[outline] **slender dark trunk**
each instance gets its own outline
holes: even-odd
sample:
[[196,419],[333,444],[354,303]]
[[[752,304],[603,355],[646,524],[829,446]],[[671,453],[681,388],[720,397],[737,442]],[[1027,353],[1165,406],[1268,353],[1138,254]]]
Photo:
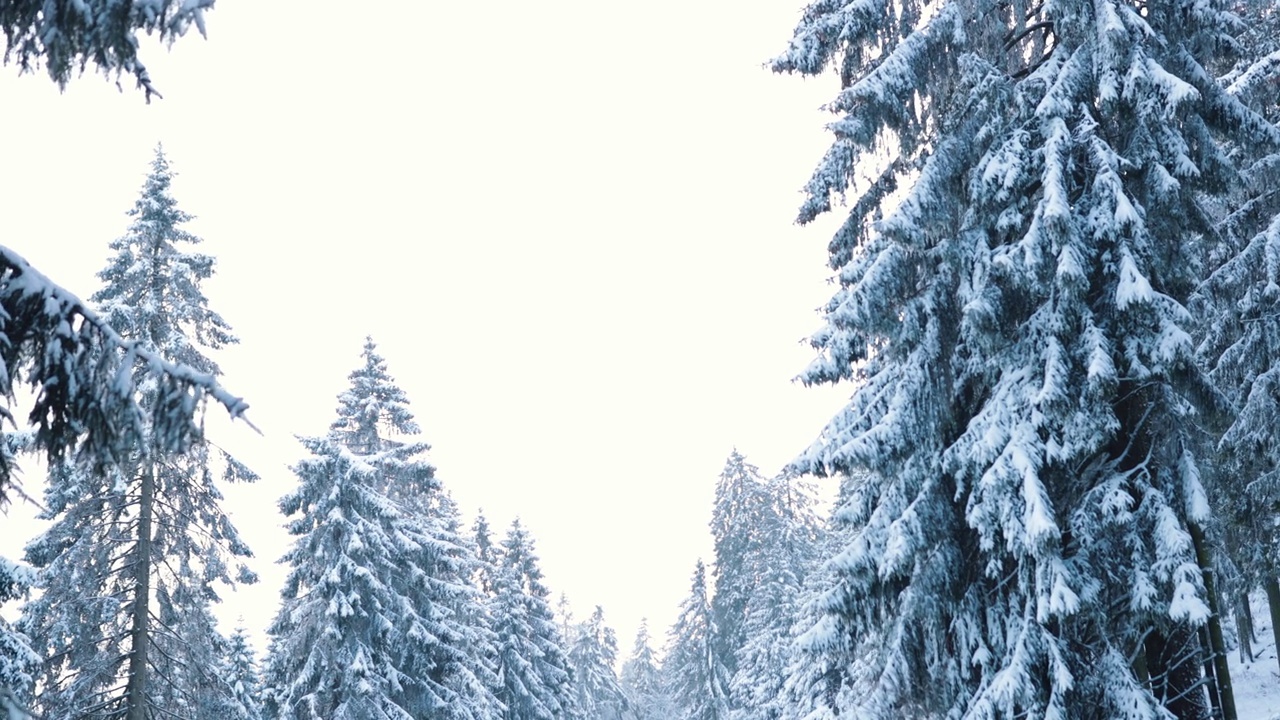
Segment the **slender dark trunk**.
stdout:
[[1215,720],[1225,720],[1222,700],[1217,680],[1211,647],[1211,641],[1206,627],[1202,626],[1197,630],[1201,649],[1201,661],[1203,665],[1204,681],[1210,708],[1210,716]]
[[1148,651],[1145,638],[1141,642],[1143,647],[1138,651],[1134,653],[1134,658],[1132,663],[1132,667],[1134,674],[1138,681],[1144,685],[1149,685],[1151,680],[1150,674],[1147,662],[1147,657]]
[[150,635],[149,618],[152,536],[152,517],[154,509],[154,469],[148,462],[142,473],[139,506],[136,556],[134,570],[135,583],[131,630],[132,645],[129,662],[129,676],[126,688],[127,710],[126,720],[147,720],[148,647]]
[[1247,590],[1241,592],[1240,599],[1242,614],[1246,621],[1249,633],[1249,640],[1251,644],[1258,642],[1256,626],[1252,613],[1249,596],[1251,591]]
[[1273,635],[1275,640],[1275,646],[1277,661],[1280,662],[1280,583],[1274,575],[1270,575],[1264,584],[1267,596],[1272,626]]
[[1254,655],[1252,649],[1252,645],[1254,634],[1253,622],[1249,605],[1248,592],[1242,592],[1237,603],[1236,622],[1241,664],[1254,662]]
[[1215,688],[1210,689],[1210,699],[1215,708],[1215,713],[1223,720],[1238,720],[1221,623],[1220,605],[1217,593],[1215,578],[1205,536],[1197,522],[1188,523],[1198,564],[1201,568],[1210,614],[1204,630],[1210,657],[1206,659],[1206,675],[1213,678]]

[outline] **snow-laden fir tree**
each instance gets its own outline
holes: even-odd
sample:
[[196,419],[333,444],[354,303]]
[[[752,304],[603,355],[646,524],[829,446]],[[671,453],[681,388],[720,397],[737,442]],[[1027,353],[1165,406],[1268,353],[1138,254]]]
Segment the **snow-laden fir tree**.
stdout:
[[225,652],[219,664],[219,674],[231,689],[219,717],[228,720],[262,720],[261,695],[261,682],[255,653],[249,642],[245,628],[238,625],[227,640]]
[[731,677],[729,688],[732,702],[730,717],[734,720],[775,720],[780,717],[787,702],[782,689],[792,654],[793,628],[800,614],[800,603],[809,569],[815,563],[820,529],[814,509],[816,502],[810,483],[785,471],[766,482],[760,493],[767,499],[754,528],[760,539],[743,563],[746,573],[755,581],[744,610],[743,643],[736,651],[736,671]]
[[630,655],[623,664],[620,676],[620,683],[628,701],[629,711],[628,717],[634,720],[668,720],[674,716],[675,711],[662,670],[661,664],[652,645],[647,620],[642,618]]
[[[45,716],[67,718],[201,718],[210,693],[221,692],[212,662],[221,641],[208,607],[218,600],[214,584],[253,581],[241,559],[251,555],[222,509],[214,468],[219,467],[222,481],[253,480],[255,476],[240,463],[198,440],[180,454],[164,452],[164,444],[139,442],[106,465],[92,456],[73,457],[51,466],[43,514],[52,526],[27,546],[27,560],[39,570],[40,597],[24,608],[21,626],[46,660],[35,694],[36,708]],[[188,248],[201,241],[182,227],[192,217],[179,209],[169,190],[173,175],[162,151],[157,150],[125,234],[110,244],[115,253],[99,276],[105,285],[91,297],[100,307],[101,318],[132,346],[215,379],[221,372],[206,353],[236,342],[224,320],[209,307],[200,285],[213,275],[214,258]],[[170,406],[172,386],[137,368],[133,378],[144,411]],[[145,426],[134,434],[140,438],[159,431]]]
[[[1246,159],[1242,186],[1230,197],[1218,227],[1221,245],[1210,258],[1217,262],[1192,304],[1200,322],[1199,353],[1214,379],[1239,411],[1217,447],[1220,455],[1208,469],[1210,498],[1219,522],[1219,537],[1238,574],[1233,602],[1247,611],[1247,593],[1258,586],[1266,587],[1278,643],[1280,634],[1280,531],[1273,519],[1280,510],[1280,456],[1275,429],[1280,419],[1280,231],[1280,143],[1270,136],[1271,143],[1259,147],[1239,142],[1238,155]],[[1280,121],[1280,20],[1273,3],[1252,0],[1238,4],[1246,30],[1234,67],[1221,79],[1229,93],[1273,122]]]
[[861,529],[852,510],[858,488],[867,481],[864,471],[850,476],[841,476],[837,497],[829,515],[821,525],[813,550],[818,561],[811,565],[796,599],[796,617],[792,630],[793,641],[790,645],[782,679],[782,687],[774,702],[766,706],[770,709],[780,709],[783,720],[811,720],[815,718],[833,718],[831,703],[818,701],[813,690],[820,687],[833,694],[838,693],[849,670],[846,659],[855,654],[855,646],[860,639],[844,633],[828,632],[824,636],[829,644],[816,649],[810,642],[796,643],[795,634],[832,621],[829,600],[841,593],[844,582],[838,560],[841,552],[852,543]]
[[831,561],[839,580],[824,600],[826,611],[801,639],[809,663],[826,669],[806,689],[812,717],[1140,718],[1205,716],[1197,631],[1210,618],[1191,530],[1211,520],[1196,456],[1201,420],[1222,408],[1195,355],[1185,302],[1204,272],[1214,196],[1225,191],[1235,175],[1218,137],[1271,131],[1217,84],[1205,68],[1237,26],[1216,2],[901,0],[818,1],[806,7],[788,50],[773,63],[776,71],[817,75],[834,68],[842,86],[831,106],[833,143],[809,183],[799,219],[806,223],[847,197],[848,218],[829,245],[839,288],[825,309],[825,327],[812,338],[820,356],[802,375],[806,383],[857,383],[852,398],[797,465],[817,474],[872,470],[843,510],[858,531]]
[[556,601],[553,611],[558,621],[561,635],[567,647],[572,647],[576,633],[577,624],[567,594],[562,592]]
[[[449,492],[443,487],[430,495],[426,511],[429,516],[439,519],[439,529],[436,536],[445,552],[436,559],[432,574],[438,580],[440,606],[451,613],[452,630],[456,639],[450,643],[451,656],[442,660],[440,654],[431,659],[432,666],[422,668],[427,675],[440,674],[444,668],[449,668],[447,681],[458,697],[470,698],[471,715],[457,715],[458,718],[501,718],[502,708],[493,692],[498,683],[496,673],[497,639],[492,618],[489,612],[490,599],[476,580],[485,573],[479,551],[472,540],[463,530],[461,513]],[[442,718],[455,717],[443,713]]]
[[295,541],[283,560],[291,567],[282,592],[282,606],[269,631],[271,639],[265,682],[270,688],[264,700],[266,717],[294,720],[403,720],[426,717],[456,720],[480,720],[494,717],[493,697],[475,682],[476,669],[468,667],[466,618],[458,614],[457,602],[468,595],[446,521],[432,513],[441,489],[403,392],[394,383],[370,339],[362,351],[362,365],[350,375],[350,388],[339,395],[338,414],[327,436],[301,439],[311,455],[293,466],[300,486],[279,502]]
[[473,582],[485,596],[492,596],[495,588],[499,562],[498,549],[493,542],[491,529],[482,509],[477,512],[476,518],[471,529],[475,551],[476,564],[473,573]]
[[569,651],[569,659],[573,669],[579,717],[585,720],[623,720],[628,703],[615,671],[618,651],[616,632],[604,623],[603,608],[597,605],[589,618],[573,628],[574,635]]
[[673,717],[679,720],[729,720],[728,671],[721,662],[716,647],[717,630],[708,591],[705,564],[699,559],[692,577],[690,593],[682,603],[677,620],[670,630],[665,658],[662,667],[675,709]]
[[717,482],[710,526],[714,544],[712,611],[717,629],[713,642],[720,663],[731,677],[736,670],[738,650],[748,641],[745,632],[746,606],[754,590],[756,579],[746,565],[748,557],[757,552],[763,540],[759,529],[767,501],[764,492],[764,480],[757,467],[747,462],[744,456],[734,449],[728,458]]
[[497,696],[505,708],[502,720],[564,720],[577,717],[572,673],[563,638],[550,606],[550,592],[544,584],[532,538],[516,519],[501,544],[499,572],[496,578],[491,612],[498,643],[497,671],[498,677]]

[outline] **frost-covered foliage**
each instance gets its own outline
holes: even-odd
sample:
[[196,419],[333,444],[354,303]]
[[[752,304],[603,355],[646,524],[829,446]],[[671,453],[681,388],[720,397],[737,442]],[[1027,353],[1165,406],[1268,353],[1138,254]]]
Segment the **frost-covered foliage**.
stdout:
[[731,717],[735,720],[774,720],[780,717],[786,704],[783,686],[792,653],[793,629],[800,612],[800,603],[808,571],[815,562],[820,525],[814,511],[815,497],[809,482],[785,471],[760,487],[760,493],[766,500],[752,529],[760,538],[755,548],[744,559],[745,574],[754,581],[744,611],[742,645],[735,650],[736,668],[729,686],[732,703]]
[[456,539],[457,518],[424,454],[429,446],[415,439],[418,431],[402,391],[393,382],[371,339],[363,347],[363,365],[350,375],[351,388],[339,396],[338,416],[326,437],[301,439],[311,455],[293,467],[301,486],[281,500],[280,508],[289,519],[286,529],[297,538],[284,559],[291,568],[282,592],[283,604],[269,631],[272,639],[267,665],[266,717],[296,720],[369,720],[429,717],[451,720],[483,720],[499,717],[485,667],[473,667],[471,614],[462,608],[474,597]]
[[49,2],[45,0],[4,0],[0,5],[0,28],[6,39],[4,63],[14,62],[24,73],[43,67],[54,81],[63,89],[73,75],[81,73],[89,65],[110,76],[131,75],[145,92],[148,100],[157,93],[144,66],[138,58],[139,34],[144,33],[171,44],[193,26],[204,36],[205,32],[204,13],[213,7],[215,0],[137,0],[123,3],[118,0],[78,0],[74,2]]
[[718,661],[731,677],[737,666],[737,652],[747,641],[745,630],[746,608],[755,587],[756,579],[748,564],[748,558],[757,554],[766,539],[760,531],[767,502],[764,486],[765,482],[757,467],[747,462],[744,456],[734,449],[728,458],[717,482],[710,526],[714,545],[712,612],[717,631],[712,638]]
[[[27,638],[12,627],[4,618],[0,617],[0,716],[7,718],[19,718],[26,707],[24,695],[29,690],[40,659],[32,650]],[[4,558],[0,558],[0,605],[23,597],[34,580],[31,571]]]
[[1196,454],[1202,421],[1227,408],[1196,360],[1187,300],[1205,272],[1216,202],[1237,179],[1220,137],[1245,143],[1275,131],[1219,85],[1205,68],[1237,26],[1214,2],[819,0],[806,9],[788,50],[773,63],[776,71],[817,75],[833,67],[843,86],[831,105],[833,144],[810,181],[799,219],[807,222],[847,197],[849,216],[829,245],[839,288],[825,309],[825,327],[812,338],[820,356],[802,375],[806,383],[856,383],[853,397],[798,462],[799,470],[822,474],[867,471],[840,509],[851,531],[847,544],[827,562],[835,581],[799,645],[810,666],[826,669],[800,689],[811,717],[1122,718],[1201,717],[1195,629],[1209,617],[1189,527],[1209,520]]
[[501,544],[501,555],[492,604],[492,614],[498,645],[498,697],[505,708],[502,720],[565,720],[578,717],[574,694],[573,677],[563,638],[550,606],[550,592],[544,584],[531,536],[516,519]]
[[216,717],[228,720],[262,720],[261,697],[261,682],[256,657],[243,626],[238,626],[227,640],[224,656],[219,664],[219,675],[229,686],[230,692],[221,711]]
[[472,527],[472,533],[475,559],[476,563],[473,570],[473,582],[478,589],[487,596],[492,596],[495,589],[499,562],[498,548],[493,544],[491,529],[482,509],[477,514]]
[[[223,405],[233,417],[243,416],[248,404],[226,391],[212,375],[167,360],[136,339],[123,337],[80,299],[39,272],[14,251],[0,245],[0,397],[0,420],[14,426],[19,419],[13,407],[19,388],[33,389],[35,401],[24,419],[35,428],[29,445],[54,465],[71,456],[106,465],[119,465],[142,444],[161,452],[181,452],[201,435],[197,418],[209,397]],[[4,500],[14,479],[13,447],[0,442],[0,500]],[[158,389],[148,404],[141,404],[136,383],[142,379]]]
[[675,709],[672,717],[678,720],[726,720],[729,716],[728,671],[720,661],[715,645],[717,630],[707,589],[706,572],[703,562],[698,560],[692,579],[690,593],[682,603],[677,621],[670,629],[663,670]]
[[618,648],[615,630],[604,624],[603,610],[601,606],[596,606],[591,617],[574,628],[574,636],[569,651],[569,659],[574,672],[574,679],[579,717],[585,720],[622,720],[628,705],[626,698],[614,669],[617,661]]
[[[224,691],[213,670],[221,642],[209,609],[217,583],[251,582],[254,578],[240,560],[251,554],[221,508],[214,466],[220,466],[223,481],[256,479],[240,462],[216,452],[195,434],[182,453],[165,453],[163,446],[141,442],[118,450],[109,465],[92,456],[66,457],[51,467],[43,515],[53,523],[47,532],[27,545],[27,559],[37,569],[41,596],[24,608],[21,626],[46,660],[35,696],[36,708],[49,717],[103,718],[122,717],[134,707],[146,717],[198,718]],[[210,379],[219,376],[218,367],[204,353],[236,341],[221,318],[209,308],[199,284],[212,275],[213,258],[183,248],[200,241],[180,227],[190,216],[178,209],[169,189],[172,174],[160,150],[132,211],[129,231],[110,245],[116,254],[99,276],[105,286],[91,298],[101,306],[101,319],[136,347]],[[135,366],[132,381],[142,410],[171,406],[173,387],[142,366]],[[135,439],[149,435],[145,413]]]
[[716,662],[727,680],[729,716],[739,720],[777,717],[792,638],[792,626],[798,613],[798,595],[806,573],[814,558],[818,521],[813,512],[814,494],[808,483],[789,471],[768,480],[735,449],[729,456],[717,483],[711,526],[715,552],[715,591],[710,601]]
[[[1269,143],[1236,142],[1237,161],[1244,166],[1242,186],[1227,200],[1218,226],[1220,242],[1210,258],[1216,263],[1191,304],[1200,322],[1198,355],[1238,412],[1218,444],[1219,457],[1205,469],[1209,498],[1219,519],[1219,536],[1241,574],[1240,592],[1280,573],[1280,533],[1273,519],[1280,506],[1280,448],[1276,428],[1280,420],[1280,232],[1280,140],[1268,136]],[[1239,3],[1247,29],[1236,64],[1221,81],[1232,95],[1274,122],[1280,118],[1280,16],[1274,3],[1254,1]]]
[[[848,676],[847,658],[855,657],[855,646],[860,639],[841,632],[827,632],[825,645],[818,648],[809,643],[792,643],[783,675],[783,685],[774,702],[765,706],[770,709],[780,707],[783,720],[834,720],[839,707],[844,705],[847,699],[836,697],[839,693],[849,691],[843,682]],[[827,521],[820,531],[815,548],[815,557],[827,559],[811,567],[796,597],[797,613],[792,632],[805,631],[823,624],[833,627],[829,599],[834,593],[838,594],[843,583],[840,569],[836,560],[857,535],[859,528],[851,524],[844,510],[852,497],[852,492],[866,480],[861,473],[853,477],[842,477],[838,498]],[[822,702],[815,701],[820,695],[825,695]]]
[[652,646],[646,618],[642,619],[636,635],[631,654],[623,664],[621,671],[620,682],[628,703],[630,713],[628,717],[637,720],[669,720],[675,716],[675,708],[662,672],[661,665]]
[[501,707],[493,693],[498,683],[496,672],[496,640],[487,596],[475,582],[482,564],[472,540],[463,533],[461,514],[455,502],[444,487],[429,495],[423,514],[437,520],[435,536],[444,553],[436,558],[430,572],[436,580],[434,601],[439,607],[439,617],[448,617],[448,625],[439,636],[448,643],[420,662],[420,672],[449,687],[457,699],[470,707],[437,714],[443,720],[495,719],[501,717]]

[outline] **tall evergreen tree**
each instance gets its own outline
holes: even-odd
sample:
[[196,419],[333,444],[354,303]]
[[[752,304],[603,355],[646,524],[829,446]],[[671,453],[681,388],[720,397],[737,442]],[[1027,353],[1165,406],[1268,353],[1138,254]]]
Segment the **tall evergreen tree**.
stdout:
[[631,654],[622,666],[620,682],[627,699],[630,712],[629,717],[635,720],[668,720],[676,714],[662,671],[661,665],[652,646],[646,618],[641,619]]
[[1223,408],[1196,359],[1185,304],[1203,271],[1216,197],[1234,181],[1232,165],[1217,138],[1274,132],[1215,83],[1206,66],[1236,26],[1217,3],[910,1],[818,2],[809,5],[776,71],[817,75],[832,67],[840,76],[833,144],[809,183],[799,220],[808,222],[851,193],[848,218],[829,246],[839,284],[814,343],[821,355],[804,373],[806,383],[857,382],[854,396],[800,461],[800,470],[823,474],[871,470],[844,511],[858,530],[831,562],[839,579],[823,615],[802,639],[811,664],[830,670],[809,678],[814,715],[1105,718],[1204,717],[1197,629],[1210,618],[1192,534],[1211,519],[1197,470],[1198,422]]
[[814,509],[814,495],[808,483],[788,471],[769,480],[761,492],[768,499],[755,528],[761,539],[757,546],[745,559],[744,565],[755,584],[744,609],[743,634],[746,640],[736,651],[737,669],[730,681],[731,717],[735,720],[775,720],[780,717],[786,700],[782,689],[792,655],[793,627],[798,619],[807,574],[816,560],[819,525]]
[[[831,625],[842,610],[840,604],[849,594],[842,570],[834,559],[854,541],[861,529],[857,523],[858,491],[868,480],[864,471],[850,476],[841,476],[836,500],[829,516],[821,527],[814,549],[816,558],[823,559],[811,565],[796,599],[797,613],[780,692],[776,696],[776,702],[765,706],[769,709],[780,709],[783,720],[835,720],[837,709],[849,705],[855,689],[846,682],[849,674],[848,659],[855,656],[861,639],[831,628],[824,632],[815,629],[825,623]],[[801,640],[794,637],[796,632],[807,632]]]
[[717,481],[711,526],[714,548],[714,593],[710,602],[717,632],[712,638],[719,662],[731,677],[737,668],[737,653],[747,642],[745,627],[747,605],[755,589],[756,578],[748,567],[748,558],[758,553],[765,540],[761,532],[762,519],[767,505],[763,479],[757,467],[747,462],[744,456],[733,449]]
[[301,486],[280,501],[281,511],[290,518],[286,528],[297,538],[284,560],[292,566],[282,592],[283,604],[270,630],[272,641],[267,673],[266,715],[290,720],[399,719],[426,717],[471,720],[493,717],[492,696],[475,681],[476,669],[465,665],[470,656],[462,646],[469,638],[465,618],[458,613],[457,601],[466,596],[447,523],[431,511],[439,509],[441,487],[424,455],[429,446],[415,439],[419,431],[403,392],[395,385],[371,339],[365,342],[362,366],[350,374],[351,387],[339,395],[338,415],[326,437],[301,440],[312,455],[293,467]]
[[579,716],[584,720],[622,720],[628,703],[615,671],[618,650],[616,635],[613,629],[604,624],[603,608],[597,605],[590,618],[574,627],[575,634],[569,652],[569,659],[573,669]]
[[[182,454],[164,454],[162,445],[137,444],[113,464],[71,459],[51,467],[43,516],[52,521],[51,529],[28,545],[26,558],[38,569],[43,594],[25,608],[21,624],[46,659],[36,696],[36,707],[48,716],[71,718],[198,718],[206,692],[217,687],[210,662],[221,640],[209,612],[209,603],[218,600],[214,583],[254,580],[240,559],[251,555],[222,509],[213,465],[222,465],[222,481],[254,480],[253,473],[229,456],[216,457],[209,443],[195,442]],[[101,317],[123,338],[163,358],[213,378],[221,372],[205,352],[236,342],[223,318],[209,308],[200,284],[213,275],[214,258],[185,248],[201,241],[181,227],[192,217],[178,208],[169,190],[173,175],[162,151],[158,148],[126,233],[110,245],[115,255],[99,275],[105,286],[91,297],[101,307]],[[172,388],[137,369],[134,380],[143,409],[167,406]]]
[[542,575],[531,537],[516,519],[512,524],[502,544],[499,572],[495,584],[492,614],[498,641],[498,681],[497,696],[505,708],[503,720],[565,720],[576,717],[572,674],[563,639],[550,606],[550,592],[542,582]]
[[728,671],[721,662],[715,646],[717,634],[712,606],[708,596],[705,565],[699,559],[692,578],[690,594],[682,603],[679,616],[670,633],[668,647],[663,667],[679,720],[727,720],[729,716]]
[[492,596],[495,590],[499,562],[498,549],[493,543],[492,534],[487,520],[481,509],[477,515],[472,527],[474,542],[476,562],[473,579],[477,587],[487,596]]
[[261,695],[261,683],[258,666],[254,651],[250,644],[244,626],[238,626],[228,639],[225,654],[219,665],[219,673],[230,688],[230,692],[222,711],[217,717],[227,720],[262,720]]
[[[1268,589],[1277,639],[1280,643],[1280,539],[1274,518],[1280,511],[1280,453],[1275,446],[1275,427],[1280,418],[1280,346],[1276,314],[1280,313],[1280,269],[1276,260],[1280,251],[1280,196],[1275,189],[1280,182],[1280,143],[1273,142],[1260,148],[1241,143],[1236,153],[1246,159],[1243,182],[1227,204],[1218,226],[1221,245],[1210,258],[1217,261],[1192,305],[1200,322],[1198,353],[1238,412],[1218,444],[1219,455],[1207,470],[1211,502],[1219,521],[1217,536],[1240,574],[1234,602],[1247,609],[1247,592],[1261,585]],[[1274,123],[1280,120],[1280,104],[1275,91],[1280,82],[1280,21],[1272,3],[1250,0],[1236,4],[1247,27],[1235,65],[1222,79],[1229,93]]]
[[462,513],[445,488],[437,492],[431,493],[427,514],[439,519],[439,530],[434,534],[444,552],[435,559],[433,569],[440,606],[449,612],[455,640],[448,644],[453,656],[431,658],[434,666],[424,667],[425,674],[439,674],[443,666],[452,669],[443,674],[442,682],[459,698],[466,698],[471,714],[441,715],[446,719],[498,720],[503,710],[493,690],[498,687],[497,662],[498,638],[493,629],[493,617],[489,611],[490,599],[475,578],[482,576],[480,552],[462,530]]

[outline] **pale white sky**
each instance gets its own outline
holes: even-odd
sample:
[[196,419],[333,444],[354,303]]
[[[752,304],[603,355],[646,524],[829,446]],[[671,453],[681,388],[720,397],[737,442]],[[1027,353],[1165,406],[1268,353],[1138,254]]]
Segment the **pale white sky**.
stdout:
[[[95,291],[110,240],[122,233],[158,140],[176,169],[175,194],[220,265],[206,292],[243,341],[218,355],[228,388],[247,397],[263,438],[241,426],[216,428],[216,439],[264,475],[261,484],[228,493],[234,518],[256,552],[263,584],[228,595],[219,614],[261,632],[275,612],[280,573],[273,565],[287,543],[274,502],[295,483],[286,466],[302,456],[291,436],[325,431],[365,335],[371,333],[412,402],[440,476],[469,515],[482,505],[496,530],[518,515],[532,531],[552,590],[567,593],[580,617],[601,603],[626,653],[641,615],[659,637],[674,618],[696,558],[711,552],[707,527],[715,479],[733,446],[770,474],[806,447],[849,391],[806,388],[791,382],[814,354],[801,341],[820,324],[814,310],[831,295],[824,263],[832,223],[803,229],[792,225],[802,186],[827,144],[820,105],[836,93],[836,78],[816,82],[771,75],[761,64],[784,48],[802,2],[554,0],[550,2],[426,3],[404,0],[374,4],[222,1],[208,19],[209,41],[193,37],[143,56],[164,99],[145,106],[141,94],[89,74],[60,94],[48,80],[0,68],[6,135],[0,186],[5,242],[82,297]],[[17,556],[29,533],[16,508],[0,540],[0,553]]]

